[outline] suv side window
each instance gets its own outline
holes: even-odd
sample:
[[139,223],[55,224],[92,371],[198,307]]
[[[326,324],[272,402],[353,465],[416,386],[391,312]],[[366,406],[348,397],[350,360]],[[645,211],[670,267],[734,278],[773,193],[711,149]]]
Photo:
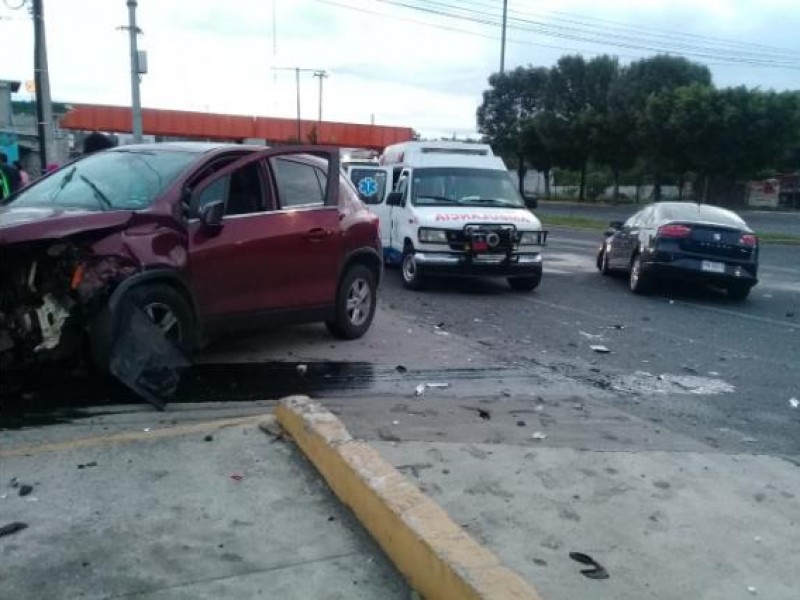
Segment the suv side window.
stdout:
[[281,208],[308,207],[322,207],[325,201],[324,186],[321,181],[325,181],[324,173],[317,174],[318,169],[311,165],[285,157],[277,157],[270,160],[275,178]]
[[197,197],[196,205],[192,207],[192,216],[199,214],[199,209],[209,202],[221,200],[225,203],[225,216],[250,214],[266,211],[267,204],[265,201],[264,190],[258,162],[252,162],[229,174],[219,178],[206,187]]

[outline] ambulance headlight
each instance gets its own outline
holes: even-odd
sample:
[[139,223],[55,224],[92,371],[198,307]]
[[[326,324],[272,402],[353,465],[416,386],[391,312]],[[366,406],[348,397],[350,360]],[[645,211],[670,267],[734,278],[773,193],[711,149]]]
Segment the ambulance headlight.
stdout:
[[533,245],[543,245],[542,233],[538,231],[530,231],[522,233],[519,240],[519,244],[524,246]]
[[427,228],[420,228],[418,234],[420,243],[435,244],[444,244],[448,243],[447,230]]

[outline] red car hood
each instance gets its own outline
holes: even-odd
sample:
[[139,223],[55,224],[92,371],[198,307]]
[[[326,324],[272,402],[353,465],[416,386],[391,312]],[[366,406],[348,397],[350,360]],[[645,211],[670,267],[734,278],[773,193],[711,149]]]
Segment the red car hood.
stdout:
[[50,207],[16,207],[12,205],[0,208],[0,245],[40,240],[57,239],[83,233],[112,229],[123,228],[131,219],[133,211],[123,211],[94,212],[77,209],[66,209]]

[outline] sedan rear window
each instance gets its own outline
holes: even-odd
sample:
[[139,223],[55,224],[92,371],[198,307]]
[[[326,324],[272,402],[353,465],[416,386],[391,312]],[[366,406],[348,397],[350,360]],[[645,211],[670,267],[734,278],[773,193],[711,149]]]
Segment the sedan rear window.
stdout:
[[671,203],[662,205],[658,208],[660,219],[672,221],[706,222],[738,228],[747,228],[746,224],[739,216],[732,212],[715,206],[707,205],[700,205],[692,203]]
[[138,210],[148,208],[155,200],[197,157],[195,153],[172,151],[131,150],[121,149],[90,155],[63,168],[20,192],[11,202],[15,206],[56,206],[100,211],[115,210]]

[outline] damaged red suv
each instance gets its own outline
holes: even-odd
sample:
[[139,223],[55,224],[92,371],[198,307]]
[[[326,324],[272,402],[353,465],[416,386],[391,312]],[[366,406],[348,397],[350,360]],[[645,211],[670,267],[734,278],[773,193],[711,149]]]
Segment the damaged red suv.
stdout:
[[0,369],[90,353],[95,362],[107,367],[115,336],[118,306],[134,304],[171,340],[187,353],[216,333],[257,327],[260,323],[324,321],[336,336],[352,339],[365,334],[373,318],[382,266],[377,218],[365,209],[349,181],[340,172],[338,150],[315,147],[264,148],[251,146],[190,143],[166,143],[120,147],[79,159],[14,195],[0,209]]

